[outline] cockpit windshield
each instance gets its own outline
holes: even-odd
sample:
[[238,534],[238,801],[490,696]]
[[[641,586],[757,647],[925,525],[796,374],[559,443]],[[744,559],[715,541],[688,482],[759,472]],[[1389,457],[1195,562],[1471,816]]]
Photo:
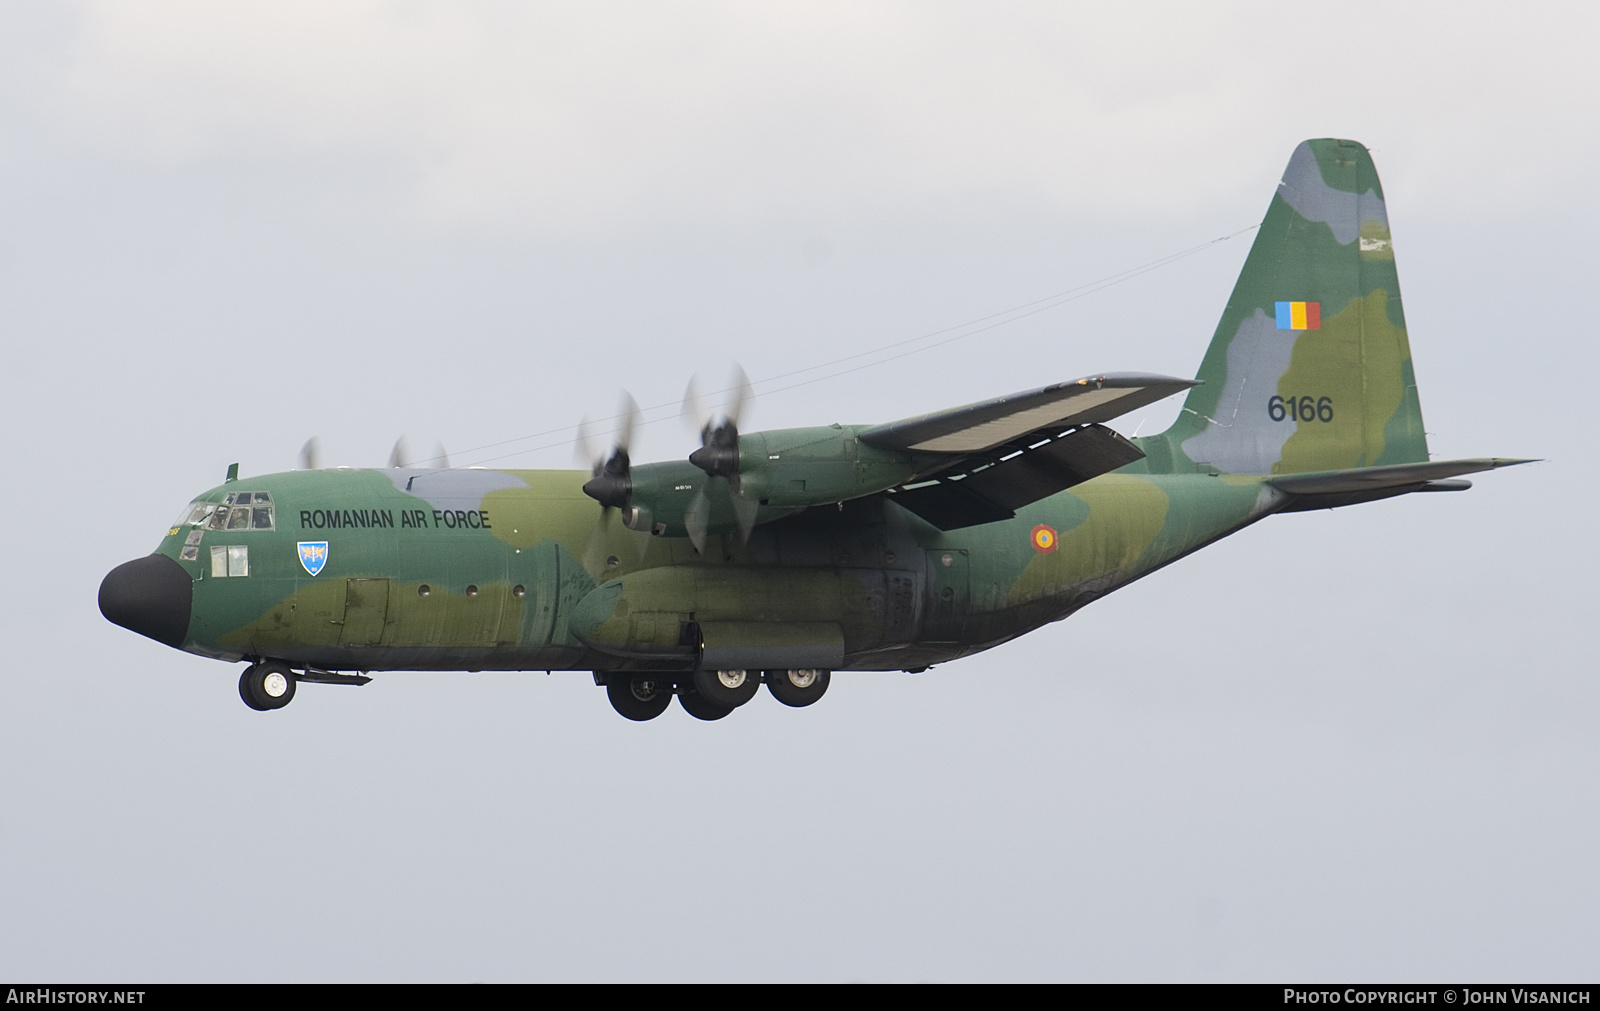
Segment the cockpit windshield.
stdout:
[[242,491],[228,494],[222,503],[194,502],[186,508],[175,525],[218,530],[240,531],[245,530],[275,530],[274,507],[269,493],[262,491]]

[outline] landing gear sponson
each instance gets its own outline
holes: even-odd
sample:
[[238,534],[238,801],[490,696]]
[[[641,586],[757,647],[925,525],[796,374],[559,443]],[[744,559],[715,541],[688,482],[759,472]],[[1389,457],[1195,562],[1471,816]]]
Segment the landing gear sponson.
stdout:
[[707,721],[722,719],[752,699],[763,682],[767,685],[769,693],[782,704],[792,707],[810,706],[822,697],[830,683],[830,671],[816,669],[776,670],[763,672],[751,670],[702,670],[691,674],[606,672],[595,671],[596,682],[606,688],[608,698],[618,713],[628,719],[641,722],[657,717],[669,707],[674,695],[688,715]]

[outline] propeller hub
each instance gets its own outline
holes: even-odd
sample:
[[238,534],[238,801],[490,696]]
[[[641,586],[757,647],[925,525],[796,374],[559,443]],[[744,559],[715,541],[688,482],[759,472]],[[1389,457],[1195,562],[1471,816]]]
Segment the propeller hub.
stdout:
[[712,477],[732,478],[737,475],[739,468],[739,453],[737,445],[727,445],[714,442],[701,447],[690,454],[689,460],[692,464]]
[[602,505],[602,520],[610,508],[624,509],[628,507],[632,489],[629,450],[632,433],[637,423],[639,410],[632,396],[624,391],[615,420],[622,422],[616,433],[616,440],[610,453],[603,458],[594,452],[589,439],[587,418],[579,427],[576,450],[580,459],[586,458],[593,461],[591,470],[592,478],[582,486],[584,493]]
[[631,465],[627,452],[619,447],[605,461],[594,468],[592,479],[584,484],[583,491],[603,506],[625,509],[631,496]]
[[631,494],[631,477],[625,474],[619,475],[602,473],[584,484],[582,489],[585,494],[599,502],[602,506],[623,509],[627,507]]
[[689,461],[710,476],[734,479],[739,471],[739,438],[736,424],[731,418],[714,427],[708,423],[701,431],[702,446],[690,454]]

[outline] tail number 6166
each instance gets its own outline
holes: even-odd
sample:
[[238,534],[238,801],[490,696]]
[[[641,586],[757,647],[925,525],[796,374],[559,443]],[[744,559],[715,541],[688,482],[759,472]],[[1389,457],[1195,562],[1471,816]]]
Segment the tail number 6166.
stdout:
[[1267,401],[1267,413],[1274,422],[1289,421],[1329,423],[1334,420],[1334,411],[1331,397],[1325,396],[1314,398],[1310,396],[1288,397],[1274,395]]

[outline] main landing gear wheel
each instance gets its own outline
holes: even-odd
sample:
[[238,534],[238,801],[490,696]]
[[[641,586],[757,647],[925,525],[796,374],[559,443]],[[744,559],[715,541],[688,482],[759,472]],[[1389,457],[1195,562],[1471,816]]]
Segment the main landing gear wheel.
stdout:
[[733,711],[733,707],[721,705],[694,692],[682,692],[677,697],[682,708],[692,716],[700,720],[711,721],[720,719],[728,715]]
[[606,677],[606,690],[608,698],[615,710],[627,719],[635,721],[647,721],[660,715],[671,703],[672,693],[670,684],[648,675],[634,675],[614,673]]
[[817,669],[798,669],[794,670],[775,670],[766,672],[766,681],[770,694],[781,703],[793,707],[809,706],[819,700],[826,691],[830,682],[830,671]]
[[287,665],[277,661],[251,664],[242,674],[239,685],[240,696],[247,706],[258,711],[281,709],[293,699],[296,686],[295,676]]
[[296,678],[287,665],[276,661],[269,661],[250,665],[241,676],[239,687],[241,697],[247,706],[258,711],[267,711],[283,708],[292,700],[296,687]]
[[746,670],[719,670],[697,669],[694,674],[694,686],[701,699],[729,709],[735,708],[749,701],[759,689],[760,675],[758,671]]

